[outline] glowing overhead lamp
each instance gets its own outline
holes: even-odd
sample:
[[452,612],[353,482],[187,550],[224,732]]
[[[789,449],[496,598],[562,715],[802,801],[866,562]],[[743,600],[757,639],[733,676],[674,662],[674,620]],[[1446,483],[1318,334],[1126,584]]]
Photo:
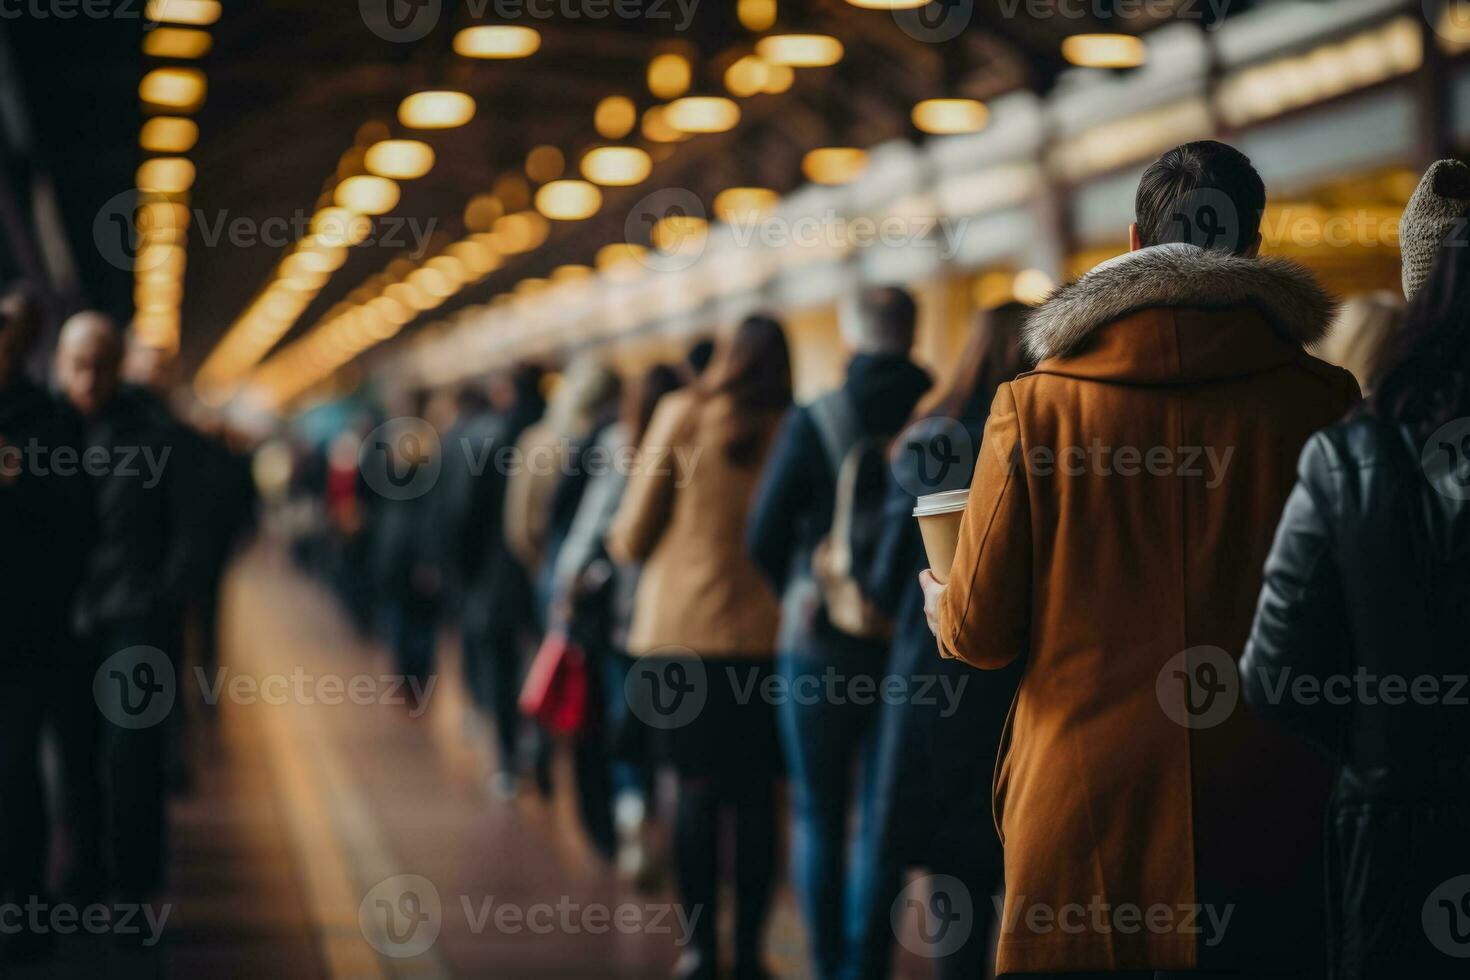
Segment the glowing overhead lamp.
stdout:
[[774,25],[777,17],[777,0],[737,0],[737,16],[741,24],[745,29],[755,33],[766,31]]
[[721,220],[731,224],[753,220],[773,210],[779,203],[779,195],[771,189],[758,187],[731,187],[719,193],[713,203],[713,212]]
[[692,134],[701,134],[725,132],[735,127],[740,119],[740,108],[733,100],[720,96],[688,96],[676,100],[666,106],[664,116],[669,125],[682,132]]
[[828,67],[840,61],[844,53],[843,45],[838,39],[830,35],[806,33],[770,34],[756,42],[756,53],[769,64],[798,68]]
[[1146,47],[1142,39],[1133,35],[1121,34],[1079,34],[1065,38],[1062,43],[1062,54],[1067,61],[1077,66],[1097,68],[1130,68],[1142,65],[1146,60]]
[[338,185],[334,193],[334,201],[336,205],[361,215],[376,215],[385,213],[397,205],[400,195],[398,185],[392,180],[384,177],[371,175],[357,175],[347,179]]
[[652,142],[665,144],[679,142],[689,138],[688,134],[674,127],[668,120],[665,106],[653,106],[645,111],[642,118],[641,131],[643,136]]
[[149,71],[140,82],[139,95],[141,101],[152,106],[188,111],[195,109],[203,103],[206,91],[205,75],[197,69],[176,67],[160,67]]
[[437,299],[424,292],[411,282],[405,281],[392,284],[385,288],[383,294],[388,297],[415,311],[423,311],[438,305]]
[[639,269],[647,254],[647,249],[640,245],[629,243],[612,243],[600,248],[596,254],[595,261],[596,268],[601,272],[611,274],[620,269],[634,268]]
[[149,0],[145,8],[144,19],[157,23],[181,24],[195,26],[206,26],[214,23],[221,17],[221,4],[216,0]]
[[522,296],[531,296],[543,292],[549,287],[550,283],[547,279],[536,277],[528,277],[517,282],[514,288],[515,294]]
[[621,95],[614,95],[603,98],[598,104],[594,112],[594,125],[599,135],[607,139],[622,139],[632,131],[638,121],[637,110],[631,99]]
[[165,194],[175,194],[184,192],[192,186],[195,176],[195,166],[185,157],[159,157],[147,160],[138,168],[136,179],[138,189],[147,192]]
[[275,284],[281,288],[293,292],[313,295],[323,287],[330,277],[330,272],[323,270],[306,270],[298,264],[287,267],[283,264],[280,275]]
[[596,213],[602,202],[601,193],[595,185],[586,181],[573,179],[564,179],[550,182],[539,189],[535,196],[535,209],[548,218],[567,221],[585,219]]
[[922,132],[938,135],[949,135],[977,132],[984,127],[988,119],[988,111],[982,102],[964,98],[937,98],[920,101],[911,112],[914,126]]
[[656,248],[665,253],[673,253],[703,240],[707,233],[708,223],[704,218],[694,215],[674,213],[668,215],[657,222],[651,230],[651,239]]
[[135,213],[135,226],[143,242],[149,244],[159,242],[175,243],[181,242],[189,225],[189,210],[181,203],[153,200],[140,204]]
[[648,153],[639,148],[631,146],[604,146],[592,149],[583,156],[580,165],[581,172],[586,179],[594,183],[606,186],[631,186],[639,183],[648,177],[652,167],[652,161]]
[[470,273],[464,263],[454,256],[447,253],[433,257],[425,263],[425,268],[437,271],[443,275],[457,287],[462,285],[471,279]]
[[1043,303],[1054,289],[1056,284],[1048,274],[1039,269],[1032,268],[1021,271],[1016,276],[1012,285],[1012,292],[1017,300],[1028,305],[1035,306]]
[[360,243],[371,233],[372,221],[365,213],[359,213],[342,206],[331,206],[318,211],[311,220],[310,230],[317,243],[326,246],[347,248]]
[[556,267],[551,274],[551,280],[558,283],[583,281],[592,277],[593,271],[590,267],[578,264],[566,264]]
[[780,94],[790,89],[794,82],[795,76],[794,71],[790,66],[782,65],[767,65],[767,72],[766,83],[762,90],[766,94]]
[[402,180],[415,179],[421,177],[431,169],[435,161],[434,151],[428,144],[418,140],[402,139],[389,139],[374,144],[365,152],[364,165],[369,172],[378,176]]
[[481,194],[473,197],[467,205],[463,217],[465,227],[474,232],[489,231],[495,220],[504,214],[504,207],[499,198],[492,194]]
[[202,57],[209,52],[212,46],[212,37],[208,31],[180,28],[162,27],[154,30],[145,35],[143,49],[145,54],[152,57],[178,59],[194,59]]
[[536,52],[541,44],[540,33],[533,28],[517,25],[480,25],[463,28],[453,38],[453,50],[464,57],[484,59],[513,59],[526,57]]
[[478,278],[486,275],[498,268],[501,264],[501,260],[497,252],[485,242],[472,238],[455,243],[447,248],[445,253],[459,260],[472,278]]
[[532,180],[538,183],[545,183],[561,176],[565,168],[565,158],[561,150],[554,146],[542,144],[532,148],[527,155],[525,166],[526,175]]
[[675,52],[666,52],[654,57],[649,63],[647,70],[647,84],[651,93],[660,99],[672,99],[684,94],[690,87],[692,80],[692,67],[690,61],[685,55]]
[[531,250],[542,244],[549,233],[549,224],[543,215],[535,211],[520,211],[503,216],[495,221],[492,232],[493,240],[490,244],[502,255],[515,254]]
[[198,138],[198,126],[193,120],[181,117],[157,116],[147,120],[140,130],[139,143],[141,148],[149,152],[162,153],[183,153],[192,148]]
[[374,310],[376,314],[388,322],[402,325],[412,319],[416,311],[389,295],[385,294],[376,297],[367,303],[367,308]]
[[398,108],[398,119],[405,126],[418,129],[444,129],[457,127],[465,124],[473,118],[476,108],[473,98],[466,93],[448,90],[430,90],[416,93],[405,98]]
[[745,98],[763,92],[768,84],[771,67],[758,55],[745,55],[734,62],[726,69],[723,79],[726,88],[734,97]]
[[412,272],[405,281],[410,285],[427,295],[441,300],[453,294],[458,286],[440,270],[425,266]]
[[862,174],[867,165],[867,151],[852,147],[824,147],[810,150],[802,161],[802,171],[807,178],[815,183],[831,185],[843,184],[852,181]]

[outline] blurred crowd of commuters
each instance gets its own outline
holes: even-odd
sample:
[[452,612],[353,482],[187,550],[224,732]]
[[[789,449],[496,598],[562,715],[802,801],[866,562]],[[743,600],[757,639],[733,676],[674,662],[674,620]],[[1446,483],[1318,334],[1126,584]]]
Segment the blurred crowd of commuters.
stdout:
[[[405,675],[432,678],[441,623],[459,627],[463,682],[495,752],[494,796],[550,790],[553,747],[569,745],[584,828],[597,850],[633,883],[654,888],[666,862],[682,902],[702,912],[675,969],[679,977],[766,977],[761,953],[782,854],[781,800],[790,799],[790,872],[806,928],[812,975],[825,980],[890,976],[906,916],[968,916],[958,941],[940,942],[919,922],[939,977],[1031,976],[1432,977],[1459,975],[1424,905],[1442,881],[1470,873],[1470,732],[1464,708],[1281,696],[1299,677],[1456,675],[1470,611],[1470,242],[1470,168],[1445,160],[1426,173],[1401,230],[1406,298],[1362,297],[1343,315],[1303,268],[1258,255],[1265,186],[1242,153],[1210,141],[1175,147],[1145,171],[1127,252],[1059,290],[1036,311],[1014,304],[986,312],[938,379],[912,359],[918,310],[902,287],[869,288],[840,312],[846,379],[808,404],[795,404],[788,339],[775,318],[749,316],[728,336],[624,379],[593,355],[573,360],[558,376],[521,364],[448,401],[428,392],[383,427],[302,457],[295,489],[322,502],[330,534],[300,557],[331,573],[364,626],[379,630]],[[44,687],[86,701],[98,657],[140,643],[174,651],[190,581],[215,590],[231,533],[212,532],[207,572],[192,573],[188,505],[101,481],[26,503],[85,515],[5,527],[26,552],[54,558],[0,594],[29,630],[32,678],[75,672]],[[65,411],[0,358],[0,431],[107,444],[184,441],[162,406],[141,390],[111,386],[116,335],[95,317],[67,324],[56,361]],[[111,829],[151,843],[114,859],[117,887],[143,894],[158,884],[159,737],[109,729],[114,773],[149,770],[123,812],[81,802],[72,829],[111,811]],[[87,707],[37,703],[33,681],[5,687],[5,824],[34,832],[35,733],[47,717],[74,721]],[[592,706],[573,733],[551,733],[526,719],[520,702],[529,664],[551,637],[576,650]],[[953,567],[932,570],[912,510],[919,494],[970,488]],[[38,888],[37,849],[6,834],[8,888]],[[1197,205],[1224,199],[1239,219],[1202,239]],[[923,868],[947,895],[902,903],[911,871]],[[660,773],[675,787],[670,846],[660,846]],[[1448,936],[1470,935],[1470,908],[1453,900]],[[669,706],[697,686],[698,708],[673,722]],[[90,799],[91,733],[76,753]],[[84,875],[108,866],[81,836]],[[438,478],[408,493],[415,471],[432,463]]]

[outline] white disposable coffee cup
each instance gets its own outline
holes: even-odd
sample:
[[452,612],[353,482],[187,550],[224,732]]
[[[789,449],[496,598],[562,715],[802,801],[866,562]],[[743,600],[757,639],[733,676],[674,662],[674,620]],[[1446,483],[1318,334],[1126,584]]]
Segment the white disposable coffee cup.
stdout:
[[913,512],[918,521],[926,554],[929,560],[931,572],[938,581],[944,582],[948,580],[958,544],[960,527],[969,496],[969,488],[918,496]]

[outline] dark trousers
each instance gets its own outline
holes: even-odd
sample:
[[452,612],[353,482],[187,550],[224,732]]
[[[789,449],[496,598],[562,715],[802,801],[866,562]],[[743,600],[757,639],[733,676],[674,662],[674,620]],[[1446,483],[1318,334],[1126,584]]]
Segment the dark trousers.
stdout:
[[[19,898],[44,894],[51,849],[52,822],[64,828],[69,845],[63,874],[66,887],[84,892],[80,897],[90,898],[100,889],[102,877],[102,807],[98,774],[98,712],[92,696],[92,666],[72,651],[53,650],[49,662],[0,679],[0,893]],[[41,768],[41,744],[44,731],[52,731],[60,762],[62,812],[54,822],[48,812]]]

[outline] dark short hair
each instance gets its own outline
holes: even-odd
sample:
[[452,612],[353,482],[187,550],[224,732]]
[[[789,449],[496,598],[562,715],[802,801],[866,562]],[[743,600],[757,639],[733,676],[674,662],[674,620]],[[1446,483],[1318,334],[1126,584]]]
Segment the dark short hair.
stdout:
[[1265,204],[1265,189],[1262,179],[1247,157],[1235,148],[1211,139],[1186,143],[1169,150],[1145,170],[1138,186],[1135,202],[1135,219],[1143,246],[1183,242],[1243,255],[1256,240]]
[[917,315],[917,306],[911,294],[904,288],[897,286],[882,286],[869,289],[862,294],[861,301],[867,321],[863,347],[898,353],[907,352],[913,345]]

